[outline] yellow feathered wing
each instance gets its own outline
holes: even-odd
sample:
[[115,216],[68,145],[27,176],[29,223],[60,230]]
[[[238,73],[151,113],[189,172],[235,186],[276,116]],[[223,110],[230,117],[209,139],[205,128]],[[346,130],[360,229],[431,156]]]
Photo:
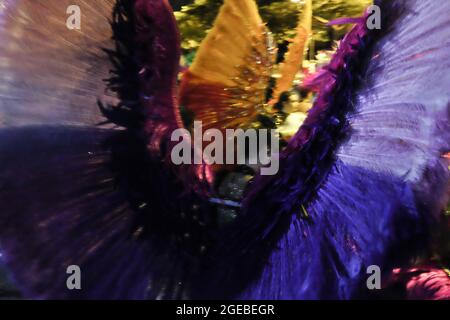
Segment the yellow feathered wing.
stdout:
[[191,68],[184,74],[180,90],[180,104],[188,110],[194,113],[195,119],[203,122],[204,127],[223,129],[243,128],[248,127],[253,123],[260,107],[264,106],[266,99],[266,91],[272,72],[276,50],[271,41],[270,35],[259,14],[258,9],[254,0],[225,0],[212,29],[202,43]]
[[305,6],[298,23],[296,36],[292,41],[288,49],[285,60],[280,69],[280,76],[277,82],[272,96],[271,105],[275,104],[279,99],[282,93],[291,89],[296,76],[302,66],[306,48],[307,48],[312,28],[312,0],[306,0]]

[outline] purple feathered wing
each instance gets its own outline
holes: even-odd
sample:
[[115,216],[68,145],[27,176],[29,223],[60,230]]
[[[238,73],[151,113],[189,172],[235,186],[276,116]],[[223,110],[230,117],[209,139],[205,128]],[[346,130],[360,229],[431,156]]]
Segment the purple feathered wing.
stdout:
[[[7,0],[0,12],[1,63],[0,106],[0,200],[1,204],[0,239],[2,259],[11,271],[13,280],[26,297],[41,298],[103,298],[109,299],[180,298],[188,296],[182,284],[188,275],[198,269],[195,257],[205,251],[209,237],[204,225],[210,210],[209,204],[185,186],[187,171],[172,169],[165,156],[170,147],[170,133],[179,127],[175,90],[180,52],[178,31],[170,5],[165,0],[105,1],[94,5],[92,1],[66,1],[55,0],[43,2]],[[66,25],[66,9],[73,4],[80,6],[82,30],[69,30]],[[66,281],[70,275],[65,272],[70,265],[80,266],[82,277],[82,290],[69,290]]]
[[382,11],[382,30],[369,30],[363,18],[342,42],[337,53],[321,78],[321,88],[318,98],[305,123],[281,157],[280,173],[272,178],[259,177],[255,180],[247,196],[239,226],[229,232],[222,249],[229,253],[226,259],[229,266],[220,279],[253,279],[251,285],[226,287],[230,293],[241,298],[262,299],[343,299],[371,296],[366,283],[369,265],[377,265],[386,276],[396,266],[407,264],[421,250],[425,250],[433,227],[448,202],[449,180],[448,162],[442,157],[450,148],[450,50],[450,19],[447,13],[450,8],[449,1],[375,1]]

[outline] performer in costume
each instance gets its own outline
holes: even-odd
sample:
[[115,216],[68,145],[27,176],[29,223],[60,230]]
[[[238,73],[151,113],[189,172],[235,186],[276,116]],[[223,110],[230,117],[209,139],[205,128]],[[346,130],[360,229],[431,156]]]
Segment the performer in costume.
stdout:
[[[224,225],[217,223],[217,209],[211,200],[207,166],[175,166],[170,162],[171,133],[184,125],[178,109],[177,82],[179,62],[179,36],[171,8],[166,0],[130,0],[104,1],[94,6],[90,1],[78,0],[84,19],[81,31],[69,31],[59,16],[73,1],[46,1],[6,0],[0,15],[0,75],[0,200],[1,206],[0,241],[5,261],[24,296],[38,298],[174,299],[179,298],[320,299],[349,299],[367,296],[366,267],[377,264],[387,275],[393,267],[407,265],[416,252],[425,248],[433,226],[448,202],[449,184],[448,160],[443,156],[450,151],[449,69],[450,23],[448,1],[414,0],[376,1],[383,13],[382,30],[369,30],[362,17],[344,39],[320,83],[318,98],[306,121],[281,155],[280,173],[271,177],[258,176],[249,184],[236,220]],[[245,127],[262,99],[262,86],[268,77],[270,46],[253,0],[226,0],[215,28],[232,30],[242,48],[232,53],[253,52],[253,55],[225,57],[238,68],[201,59],[202,51],[183,82],[179,98],[201,118],[218,127]],[[229,92],[219,94],[217,88],[224,85],[242,93],[246,91],[245,83],[228,78],[247,69],[258,81],[251,83],[251,104],[236,101],[236,118],[212,119],[198,106],[194,84],[206,80],[212,102],[229,112]],[[83,274],[81,291],[66,290],[67,266],[79,265]],[[248,29],[233,23],[248,18]],[[226,25],[220,16],[234,16]],[[223,50],[211,51],[211,55],[224,55]]]

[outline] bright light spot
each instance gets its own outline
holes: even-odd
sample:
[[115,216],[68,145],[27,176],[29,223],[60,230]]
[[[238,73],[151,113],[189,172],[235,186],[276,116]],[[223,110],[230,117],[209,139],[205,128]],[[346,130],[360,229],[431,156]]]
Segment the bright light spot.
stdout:
[[290,114],[287,118],[284,124],[278,128],[278,132],[284,136],[285,137],[291,137],[295,135],[304,121],[306,120],[307,114],[302,112],[297,112]]

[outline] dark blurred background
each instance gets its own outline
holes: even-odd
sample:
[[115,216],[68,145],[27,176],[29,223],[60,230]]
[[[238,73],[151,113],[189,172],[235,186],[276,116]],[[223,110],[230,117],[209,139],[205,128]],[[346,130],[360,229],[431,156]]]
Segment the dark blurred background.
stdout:
[[175,10],[180,10],[181,8],[181,6],[189,4],[193,2],[193,0],[170,0],[170,2]]

